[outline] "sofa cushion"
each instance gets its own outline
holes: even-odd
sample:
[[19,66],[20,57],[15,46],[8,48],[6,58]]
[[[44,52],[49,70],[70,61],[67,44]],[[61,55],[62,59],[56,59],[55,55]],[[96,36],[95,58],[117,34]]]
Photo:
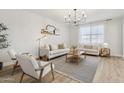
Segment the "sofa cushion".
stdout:
[[99,46],[97,45],[92,45],[92,49],[94,49],[98,50],[99,48]]
[[64,42],[64,48],[67,48],[67,46]]
[[50,51],[57,50],[58,48],[58,46],[56,45],[49,45],[50,47]]
[[67,48],[65,49],[59,49],[51,51],[50,50],[50,55],[55,54],[61,53],[64,52],[68,52],[70,50]]
[[92,45],[88,44],[83,46],[85,47],[84,48],[88,49],[92,49]]
[[63,43],[62,44],[58,44],[58,49],[64,49],[65,47]]
[[80,48],[84,48],[84,44],[79,44],[78,47]]
[[93,49],[92,49],[83,49],[84,51],[89,52],[96,53],[100,51]]

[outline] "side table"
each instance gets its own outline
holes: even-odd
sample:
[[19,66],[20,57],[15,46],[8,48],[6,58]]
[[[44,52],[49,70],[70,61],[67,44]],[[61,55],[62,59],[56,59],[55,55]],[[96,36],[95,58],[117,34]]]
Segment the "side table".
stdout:
[[101,48],[100,51],[99,55],[100,53],[100,56],[110,56],[110,49],[108,48]]

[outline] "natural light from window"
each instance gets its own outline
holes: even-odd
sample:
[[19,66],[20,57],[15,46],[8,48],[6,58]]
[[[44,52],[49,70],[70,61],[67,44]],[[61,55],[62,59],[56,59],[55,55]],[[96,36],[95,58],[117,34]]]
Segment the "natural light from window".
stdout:
[[81,26],[80,27],[80,41],[78,42],[83,43],[103,43],[104,41],[104,23],[91,23],[93,24],[88,24]]

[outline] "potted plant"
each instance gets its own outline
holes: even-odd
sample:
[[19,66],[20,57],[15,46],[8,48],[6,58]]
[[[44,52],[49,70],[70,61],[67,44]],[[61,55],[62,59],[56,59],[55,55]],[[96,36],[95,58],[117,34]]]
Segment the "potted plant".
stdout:
[[76,49],[77,47],[78,46],[73,46],[75,45],[71,46],[72,49]]
[[[8,34],[6,32],[7,28],[8,29],[6,25],[4,23],[0,23],[0,49],[7,48],[9,45],[9,41],[8,43],[7,38]],[[3,63],[4,62],[0,62],[0,71],[2,69]]]

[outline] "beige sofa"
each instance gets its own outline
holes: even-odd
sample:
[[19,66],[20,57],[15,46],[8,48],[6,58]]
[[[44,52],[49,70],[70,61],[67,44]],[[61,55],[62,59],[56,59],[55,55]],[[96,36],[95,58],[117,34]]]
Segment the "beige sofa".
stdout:
[[97,55],[99,55],[99,52],[101,48],[101,44],[80,44],[79,47],[80,50],[85,51],[86,54]]
[[63,55],[68,53],[70,49],[66,47],[66,46],[65,44],[63,48],[59,48],[57,43],[56,45],[49,44],[45,45],[44,47],[42,46],[40,50],[40,55],[41,57],[46,56],[47,56],[48,60],[49,59],[59,56]]

